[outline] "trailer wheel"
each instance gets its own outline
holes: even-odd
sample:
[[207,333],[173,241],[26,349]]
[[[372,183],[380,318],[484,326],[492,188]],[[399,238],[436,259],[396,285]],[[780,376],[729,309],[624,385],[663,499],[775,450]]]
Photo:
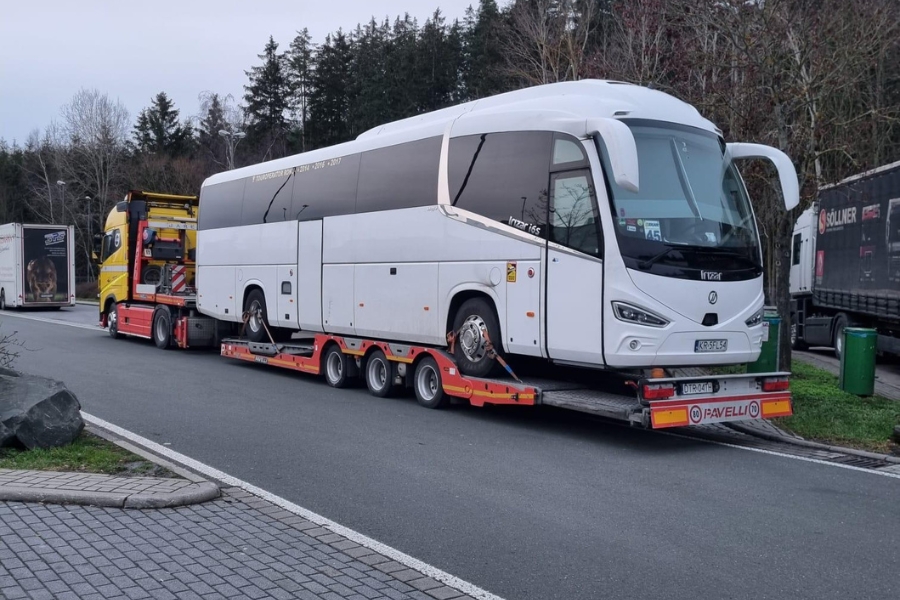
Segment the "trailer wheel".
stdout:
[[414,388],[416,397],[419,404],[427,408],[436,409],[446,406],[449,401],[449,397],[444,392],[442,385],[440,370],[435,359],[430,356],[426,356],[420,360],[416,368],[414,379]]
[[6,310],[5,290],[0,290],[0,310]]
[[349,382],[348,369],[348,361],[346,356],[337,344],[331,344],[324,354],[323,361],[326,381],[329,386],[336,388],[346,388]]
[[107,316],[108,332],[111,337],[115,339],[119,339],[123,336],[118,332],[117,323],[118,325],[117,312],[117,305],[114,301],[110,306],[107,312]]
[[484,298],[471,298],[463,303],[457,311],[452,330],[458,334],[454,350],[454,356],[461,372],[466,375],[476,377],[485,377],[489,375],[497,368],[497,364],[488,354],[486,347],[486,340],[483,333],[486,330],[497,354],[501,356],[502,350],[499,323],[490,304]]
[[392,390],[392,368],[383,351],[377,349],[370,354],[366,360],[365,373],[365,380],[370,393],[375,396],[384,398],[388,396]]
[[833,346],[836,358],[840,359],[843,351],[843,333],[847,323],[846,315],[840,314],[836,317],[835,321],[833,337]]
[[156,346],[161,349],[168,349],[172,347],[172,323],[171,314],[168,308],[162,307],[158,307],[154,312],[152,327],[152,337]]

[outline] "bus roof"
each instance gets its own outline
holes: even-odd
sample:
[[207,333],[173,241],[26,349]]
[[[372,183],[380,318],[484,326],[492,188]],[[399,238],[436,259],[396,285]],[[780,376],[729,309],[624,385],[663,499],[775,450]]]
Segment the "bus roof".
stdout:
[[203,186],[234,180],[382,147],[444,134],[452,126],[451,136],[475,134],[491,131],[544,130],[565,132],[582,138],[586,136],[587,119],[601,117],[645,119],[671,122],[696,127],[720,135],[721,131],[699,113],[695,107],[669,94],[646,87],[617,81],[597,80],[582,80],[534,86],[464,103],[381,125],[364,132],[354,140],[315,150],[215,174],[204,181]]

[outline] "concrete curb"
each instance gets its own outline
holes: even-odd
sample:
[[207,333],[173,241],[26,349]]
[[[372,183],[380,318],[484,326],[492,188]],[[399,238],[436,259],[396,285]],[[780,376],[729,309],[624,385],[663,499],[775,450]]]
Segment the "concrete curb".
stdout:
[[876,453],[845,447],[829,445],[811,441],[801,438],[790,436],[767,433],[754,428],[744,426],[737,422],[723,423],[729,427],[741,433],[771,441],[796,445],[819,450],[852,455],[873,459],[882,460],[888,463],[900,464],[900,457]]
[[87,505],[104,507],[145,509],[150,508],[163,508],[181,506],[203,502],[219,497],[221,493],[220,488],[211,482],[193,483],[177,491],[164,494],[102,492],[71,490],[63,490],[6,485],[0,485],[0,500],[5,501],[32,502]]

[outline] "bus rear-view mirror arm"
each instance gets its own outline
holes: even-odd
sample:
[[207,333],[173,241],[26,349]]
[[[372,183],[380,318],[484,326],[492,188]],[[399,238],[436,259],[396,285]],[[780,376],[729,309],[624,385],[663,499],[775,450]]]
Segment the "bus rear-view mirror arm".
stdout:
[[608,156],[614,180],[619,187],[635,193],[639,190],[639,163],[635,139],[629,127],[621,121],[611,118],[597,118],[586,121],[587,134],[595,139],[599,136],[603,141],[608,151]]
[[759,144],[745,143],[727,143],[727,149],[731,159],[760,158],[769,159],[775,166],[778,172],[784,201],[785,208],[788,212],[799,204],[799,185],[796,170],[790,158],[783,152],[773,147]]

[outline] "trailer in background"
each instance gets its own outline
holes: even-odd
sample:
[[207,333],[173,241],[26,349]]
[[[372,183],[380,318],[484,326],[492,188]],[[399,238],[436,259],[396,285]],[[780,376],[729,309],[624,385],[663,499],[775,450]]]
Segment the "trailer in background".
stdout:
[[798,350],[811,346],[833,347],[837,356],[841,356],[843,331],[847,327],[866,327],[878,330],[877,349],[880,354],[900,355],[900,160],[822,188],[818,200],[798,218],[793,235],[790,287],[792,299],[792,346]]
[[10,223],[0,226],[0,309],[19,307],[57,308],[75,305],[75,260],[74,226]]

